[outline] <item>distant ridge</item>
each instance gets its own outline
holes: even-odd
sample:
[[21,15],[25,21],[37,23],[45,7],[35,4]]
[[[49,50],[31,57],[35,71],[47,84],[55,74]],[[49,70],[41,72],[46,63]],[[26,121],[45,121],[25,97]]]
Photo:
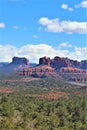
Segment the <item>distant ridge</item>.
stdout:
[[16,74],[27,76],[41,78],[51,77],[56,78],[63,78],[64,80],[80,82],[87,82],[87,60],[85,60],[79,61],[70,59],[66,57],[61,57],[57,56],[52,59],[49,57],[44,56],[39,59],[39,64],[30,64],[28,59],[24,57],[14,57],[12,58],[12,62],[6,65],[0,67],[0,74],[1,72],[6,74],[11,73],[18,73]]
[[[72,67],[76,68],[83,69],[87,70],[87,60],[83,60],[81,61],[70,59],[66,57],[62,57],[56,56],[52,59],[49,57],[43,56],[45,57],[41,57],[39,60],[39,64],[38,65],[47,65],[57,69],[60,69],[62,67]],[[28,65],[29,67],[30,64],[35,66],[36,65],[38,64],[34,63],[30,63],[29,61],[30,60],[24,57],[13,57],[12,60],[13,61],[9,63],[7,62],[0,62],[0,67],[4,66],[5,65],[13,65],[11,64],[16,65]]]
[[62,67],[73,67],[81,69],[86,69],[87,71],[87,60],[82,60],[81,62],[77,60],[73,60],[66,57],[61,57],[57,56],[52,59],[49,58],[51,57],[45,57],[47,56],[40,58],[39,61],[39,65],[42,64],[49,65],[54,68],[59,69]]

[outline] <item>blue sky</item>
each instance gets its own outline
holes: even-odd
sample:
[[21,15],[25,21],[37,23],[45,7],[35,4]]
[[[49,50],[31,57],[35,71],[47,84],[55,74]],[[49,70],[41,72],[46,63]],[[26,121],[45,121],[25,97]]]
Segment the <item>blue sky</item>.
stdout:
[[56,56],[68,57],[72,59],[82,60],[87,59],[87,19],[86,15],[87,11],[87,0],[0,0],[0,62],[7,61],[11,61],[12,57],[14,56],[27,57],[30,61],[31,62],[38,62],[39,57],[48,56],[52,58]]

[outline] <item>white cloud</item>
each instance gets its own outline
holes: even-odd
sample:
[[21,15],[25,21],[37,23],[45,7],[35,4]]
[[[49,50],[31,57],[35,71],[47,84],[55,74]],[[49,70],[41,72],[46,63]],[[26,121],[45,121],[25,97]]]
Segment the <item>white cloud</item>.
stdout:
[[46,44],[32,45],[33,44],[29,45],[26,45],[20,48],[18,52],[18,55],[23,56],[24,56],[30,59],[30,61],[36,60],[34,61],[37,62],[39,61],[37,60],[41,57],[46,56],[44,55],[49,56],[54,57],[52,56],[56,55],[56,52],[54,48]]
[[83,8],[87,8],[87,0],[83,0],[82,2],[74,6],[77,8],[81,8],[79,7]]
[[2,21],[0,24],[0,28],[5,28],[5,25]]
[[22,27],[15,25],[12,27],[14,30],[19,30],[20,29],[24,31],[27,31],[29,29],[26,27]]
[[58,18],[54,19],[49,19],[45,17],[43,17],[39,19],[39,24],[43,25],[44,27],[45,25],[45,31],[52,32],[56,32],[57,33],[62,32],[71,33],[75,33],[86,34],[87,32],[87,22],[83,22],[71,21],[62,21],[60,22]]
[[33,38],[38,38],[38,36],[37,35],[33,35]]
[[69,7],[68,6],[67,4],[63,4],[62,3],[61,8],[69,11],[73,11],[73,8]]
[[69,53],[68,57],[76,60],[87,60],[87,47],[82,48],[78,47],[75,47],[74,51],[70,53]]
[[64,42],[60,44],[59,47],[72,47],[72,45],[71,44],[67,42]]
[[69,7],[68,9],[69,11],[73,11],[73,8]]
[[17,55],[17,48],[11,45],[7,45],[3,46],[5,45],[0,45],[0,61],[2,62],[7,61],[11,61],[12,57],[15,55]]
[[15,25],[14,27],[13,25],[13,29],[18,30],[19,28],[19,27]]
[[62,4],[61,7],[62,8],[66,10],[67,8],[68,10],[68,5],[66,4]]
[[24,57],[28,58],[30,62],[34,62],[38,63],[39,62],[39,58],[45,56],[49,56],[47,57],[54,58],[56,56],[67,57],[71,58],[69,59],[81,60],[87,59],[87,47],[83,48],[75,47],[72,52],[67,49],[69,48],[65,49],[64,46],[68,45],[65,43],[63,43],[58,46],[62,45],[61,48],[57,47],[59,48],[55,48],[49,45],[45,44],[40,44],[36,45],[30,44],[23,46],[22,46],[19,48],[16,47],[11,45],[0,45],[0,62],[4,62],[8,61],[11,62],[12,58],[15,56]]

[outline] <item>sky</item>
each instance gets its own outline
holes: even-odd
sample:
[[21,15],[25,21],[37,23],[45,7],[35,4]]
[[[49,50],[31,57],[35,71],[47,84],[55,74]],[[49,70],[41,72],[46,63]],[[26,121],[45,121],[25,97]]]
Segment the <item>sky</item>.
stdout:
[[13,57],[15,56],[28,58],[30,62],[37,63],[38,63],[39,58],[45,56],[50,57],[51,59],[57,56],[63,57],[67,57],[74,60],[79,60],[79,61],[83,60],[87,60],[87,0],[0,0],[0,62],[11,62]]

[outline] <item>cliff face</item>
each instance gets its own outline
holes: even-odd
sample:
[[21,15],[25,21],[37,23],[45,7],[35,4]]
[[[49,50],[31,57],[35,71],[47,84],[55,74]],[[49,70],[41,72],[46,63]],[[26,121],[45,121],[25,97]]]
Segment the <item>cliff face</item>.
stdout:
[[61,76],[62,77],[67,80],[69,81],[82,82],[87,82],[87,70],[75,68],[73,67],[63,67],[59,70],[61,71],[59,72]]
[[86,69],[87,71],[87,60],[83,60],[82,62],[81,60],[81,67],[82,69]]
[[11,64],[18,65],[29,65],[29,60],[27,58],[21,57],[23,58],[17,57],[13,57],[12,60]]
[[60,69],[62,67],[66,67],[71,66],[70,60],[67,58],[63,58],[56,56],[57,57],[53,57],[55,58],[51,60],[51,65],[53,68]]
[[50,66],[50,63],[51,61],[49,57],[43,57],[39,59],[39,65],[46,65]]
[[19,71],[19,74],[22,75],[27,76],[31,76],[40,78],[51,77],[60,78],[60,76],[55,72],[54,68],[51,67],[47,65],[39,65],[39,66],[27,68],[25,68],[21,71]]
[[13,73],[20,69],[21,67],[23,69],[25,67],[29,67],[29,60],[28,59],[23,57],[24,58],[17,57],[13,57],[12,60],[12,62],[7,64],[0,67],[0,73],[5,74]]
[[35,66],[31,67],[29,65],[29,60],[27,58],[13,57],[12,62],[7,66],[10,66],[6,69],[13,67],[11,68],[15,70],[16,71],[18,71],[18,74],[21,75],[36,77],[40,78],[47,77],[63,78],[64,79],[70,81],[85,82],[83,81],[87,82],[87,60],[82,61],[80,62],[76,60],[70,60],[72,59],[57,56],[52,59],[49,58],[51,57],[43,57],[39,59],[39,64]]
[[72,73],[83,74],[87,74],[87,70],[75,68],[73,67],[61,67],[60,70],[61,73]]
[[78,60],[73,60],[69,59],[71,64],[71,67],[77,68],[81,68],[81,62],[77,61]]
[[76,60],[72,60],[68,58],[60,57],[57,56],[52,59],[45,57],[40,58],[39,62],[39,66],[40,65],[44,64],[42,65],[48,65],[56,69],[60,69],[62,67],[72,67],[82,69],[87,69],[87,60],[84,60],[80,62]]
[[[45,57],[40,58],[39,63],[39,65],[47,65],[53,68],[54,68],[54,69],[56,73],[56,74],[60,75],[63,79],[70,81],[81,82],[87,82],[87,60],[84,60],[80,62],[76,60],[72,60],[68,58],[60,57],[57,56],[52,59]],[[53,72],[52,74],[54,74]]]

